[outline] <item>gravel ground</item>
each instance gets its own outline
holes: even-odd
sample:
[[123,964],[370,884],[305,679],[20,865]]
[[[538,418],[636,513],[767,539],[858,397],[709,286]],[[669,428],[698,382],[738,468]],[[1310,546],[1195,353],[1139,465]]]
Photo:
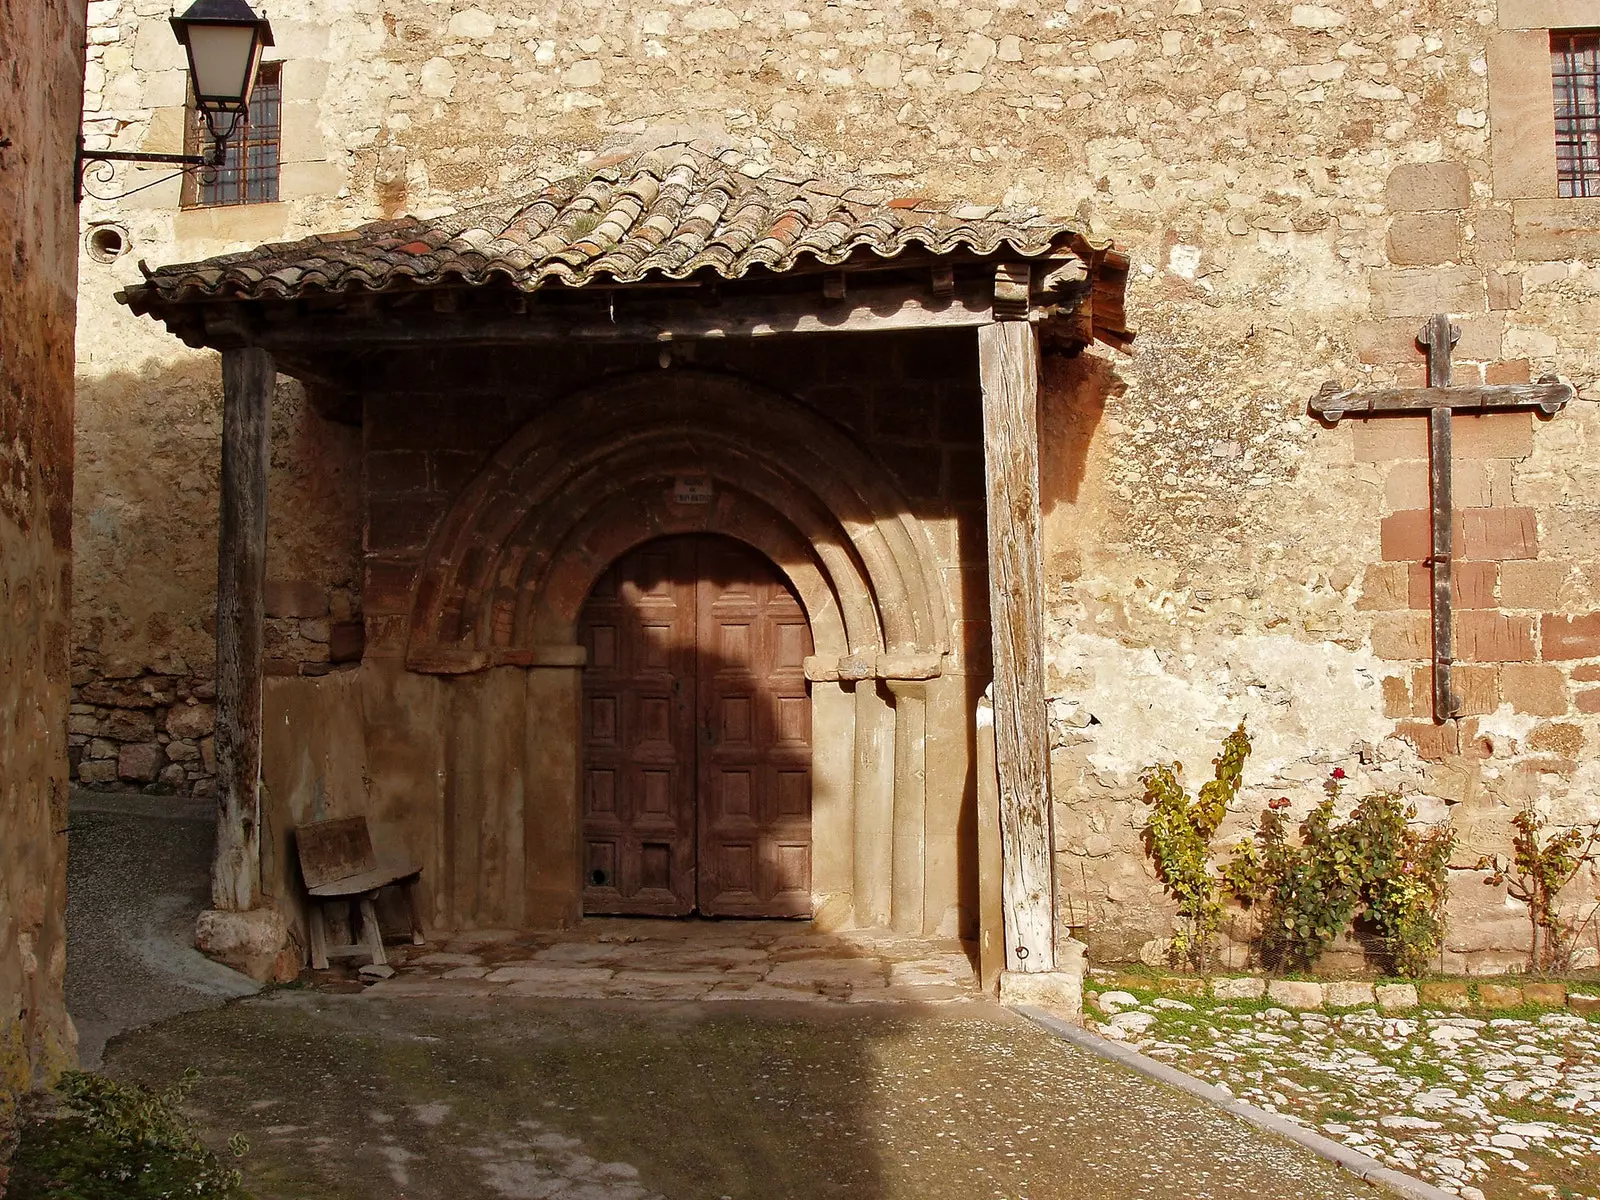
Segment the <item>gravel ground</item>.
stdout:
[[161,1083],[192,1063],[204,1073],[193,1100],[202,1125],[219,1140],[242,1130],[254,1147],[242,1164],[248,1185],[263,1199],[534,1197],[568,1200],[814,1200],[1129,1200],[1133,1198],[1347,1200],[1376,1194],[1338,1168],[1193,1100],[1091,1056],[986,1003],[961,1002],[936,1006],[755,1002],[691,1003],[375,996],[283,989],[218,1010],[182,1016],[113,1041],[106,1064],[112,1073]]
[[81,1065],[98,1066],[106,1040],[118,1032],[181,1012],[212,1006],[259,990],[253,980],[205,958],[193,948],[194,920],[207,901],[214,832],[214,805],[208,801],[196,803],[169,797],[116,796],[74,791],[69,812],[67,1000],[78,1032]]
[[1219,1086],[1256,1106],[1291,1116],[1385,1163],[1471,1200],[1534,1197],[1600,1197],[1600,1023],[1563,1011],[1516,1010],[1485,1017],[1421,1010],[1403,1016],[1366,1010],[1292,1013],[1267,1002],[1227,1004],[1194,998],[1178,999],[1120,990],[1099,993],[1097,1030]]

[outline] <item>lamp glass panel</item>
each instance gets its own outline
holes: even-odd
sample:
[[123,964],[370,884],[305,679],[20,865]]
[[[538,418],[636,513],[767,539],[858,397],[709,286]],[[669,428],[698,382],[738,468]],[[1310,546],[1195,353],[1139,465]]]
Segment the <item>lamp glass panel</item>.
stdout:
[[194,73],[194,87],[196,96],[202,99],[238,103],[243,101],[249,86],[251,69],[254,64],[255,27],[245,25],[197,25],[189,26],[189,51]]

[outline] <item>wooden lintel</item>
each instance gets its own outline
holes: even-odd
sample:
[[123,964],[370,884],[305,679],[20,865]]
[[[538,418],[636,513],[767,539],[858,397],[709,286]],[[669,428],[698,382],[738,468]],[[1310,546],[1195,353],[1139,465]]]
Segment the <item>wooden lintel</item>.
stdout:
[[1054,869],[1048,732],[1043,660],[1044,624],[1038,441],[1038,347],[1034,325],[1024,321],[1005,321],[987,325],[978,332],[984,430],[993,668],[993,701],[1004,866],[1002,884],[1007,936],[1007,968],[1029,973],[1054,969]]
[[943,298],[901,287],[851,290],[844,300],[830,304],[817,295],[786,294],[712,306],[692,301],[653,303],[643,300],[624,304],[620,298],[609,308],[551,303],[530,303],[527,314],[390,314],[351,319],[332,312],[313,320],[264,325],[253,333],[258,344],[292,355],[339,350],[350,351],[409,345],[518,345],[574,342],[650,342],[821,333],[976,327],[994,320],[991,288],[975,282]]
[[260,897],[260,781],[262,722],[262,687],[270,406],[276,375],[272,356],[255,347],[223,351],[223,419],[220,481],[216,642],[216,721],[215,740],[218,805],[212,884],[212,907],[225,912],[254,909]]

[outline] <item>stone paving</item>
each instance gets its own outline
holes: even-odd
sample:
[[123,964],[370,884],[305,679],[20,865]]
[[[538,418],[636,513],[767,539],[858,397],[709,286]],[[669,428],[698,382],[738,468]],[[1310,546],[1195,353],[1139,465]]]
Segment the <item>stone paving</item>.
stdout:
[[1331,1164],[1193,1099],[1094,1057],[986,1001],[878,1004],[801,1000],[727,1003],[527,998],[502,987],[487,996],[344,994],[303,987],[283,988],[212,1011],[184,1015],[112,1041],[107,1071],[162,1084],[193,1063],[203,1074],[187,1105],[215,1143],[242,1132],[252,1148],[239,1165],[256,1200],[1167,1200],[1373,1200],[1373,1190]]
[[893,1002],[946,1003],[978,996],[973,965],[958,941],[914,938],[870,932],[817,933],[805,924],[767,921],[679,922],[621,919],[588,919],[575,930],[559,933],[465,932],[448,936],[437,944],[394,954],[396,974],[366,988],[375,999],[406,996],[648,1000]]
[[1178,998],[1120,989],[1099,991],[1087,1006],[1090,1028],[1217,1085],[1255,1106],[1294,1118],[1399,1170],[1418,1176],[1465,1200],[1507,1200],[1524,1197],[1600,1198],[1600,1022],[1565,1011],[1513,1010],[1497,1016],[1421,1009],[1399,1014],[1368,1007],[1336,1012],[1291,1011],[1268,1000],[1232,1004],[1199,997]]

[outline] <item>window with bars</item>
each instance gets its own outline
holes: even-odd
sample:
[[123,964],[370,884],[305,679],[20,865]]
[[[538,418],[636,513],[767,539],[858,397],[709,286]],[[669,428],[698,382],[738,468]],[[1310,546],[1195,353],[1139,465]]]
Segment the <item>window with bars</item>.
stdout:
[[1600,197],[1600,30],[1571,31],[1563,30],[1551,33],[1552,69],[1556,124],[1557,191],[1560,197]]
[[[185,174],[181,202],[184,207],[202,207],[271,202],[278,200],[279,180],[281,103],[281,63],[261,63],[250,101],[248,117],[228,140],[221,166]],[[185,153],[195,154],[207,152],[212,144],[205,119],[191,101],[185,125]]]

